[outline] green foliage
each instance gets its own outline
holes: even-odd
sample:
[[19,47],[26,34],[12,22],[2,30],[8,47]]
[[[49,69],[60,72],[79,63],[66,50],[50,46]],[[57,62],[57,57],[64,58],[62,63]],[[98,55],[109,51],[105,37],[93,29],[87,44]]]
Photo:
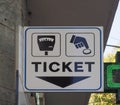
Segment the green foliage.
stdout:
[[104,62],[115,62],[115,55],[113,54],[108,54],[107,57],[104,57]]
[[93,93],[93,95],[92,93],[89,101],[89,104],[87,105],[119,105],[117,104],[116,103],[115,94],[111,93]]
[[[104,62],[115,62],[115,55],[116,55],[115,52],[117,52],[117,51],[120,52],[120,48],[117,49],[117,50],[113,49],[113,52],[108,54],[108,53],[106,57],[104,57]],[[114,52],[114,50],[116,51]],[[114,52],[114,53],[113,53]]]

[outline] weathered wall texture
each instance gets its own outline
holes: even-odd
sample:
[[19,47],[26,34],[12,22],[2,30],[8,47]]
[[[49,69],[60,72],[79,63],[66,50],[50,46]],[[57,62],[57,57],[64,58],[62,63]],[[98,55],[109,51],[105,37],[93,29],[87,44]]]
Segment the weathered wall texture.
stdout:
[[15,37],[17,33],[18,27],[18,25],[22,24],[22,21],[24,17],[22,17],[23,12],[22,3],[23,3],[22,0],[0,0],[0,105],[15,105],[15,90],[16,92],[15,85]]

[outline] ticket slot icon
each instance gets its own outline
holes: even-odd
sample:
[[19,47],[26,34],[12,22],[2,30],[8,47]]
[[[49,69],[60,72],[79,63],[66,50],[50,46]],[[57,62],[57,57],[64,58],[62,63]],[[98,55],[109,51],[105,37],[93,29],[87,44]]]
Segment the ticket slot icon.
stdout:
[[53,51],[55,43],[55,36],[41,35],[40,34],[37,38],[37,41],[39,48],[40,51],[45,51],[45,55],[48,55],[48,51]]

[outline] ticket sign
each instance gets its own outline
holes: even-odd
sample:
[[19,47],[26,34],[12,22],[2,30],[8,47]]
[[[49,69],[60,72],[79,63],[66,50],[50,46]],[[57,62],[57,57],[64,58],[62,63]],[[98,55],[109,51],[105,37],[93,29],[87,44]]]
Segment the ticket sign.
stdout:
[[34,91],[43,92],[96,92],[103,91],[103,65],[102,61],[103,43],[103,31],[102,27],[77,27],[73,26],[69,27],[63,26],[58,27],[60,26],[55,27],[49,26],[48,27],[44,26],[45,27],[24,27],[24,85],[25,91],[31,91],[36,92]]

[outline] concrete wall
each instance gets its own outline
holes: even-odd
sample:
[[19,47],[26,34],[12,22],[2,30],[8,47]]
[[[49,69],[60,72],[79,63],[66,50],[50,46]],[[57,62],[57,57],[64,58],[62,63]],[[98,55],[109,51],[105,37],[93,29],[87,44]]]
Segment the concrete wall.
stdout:
[[15,86],[15,38],[17,37],[15,37],[18,33],[17,34],[18,29],[18,25],[22,24],[22,22],[24,19],[24,17],[22,17],[23,11],[24,11],[22,7],[23,6],[22,2],[23,4],[22,0],[0,0],[0,105],[16,105],[15,100],[16,96],[15,98],[16,91]]

